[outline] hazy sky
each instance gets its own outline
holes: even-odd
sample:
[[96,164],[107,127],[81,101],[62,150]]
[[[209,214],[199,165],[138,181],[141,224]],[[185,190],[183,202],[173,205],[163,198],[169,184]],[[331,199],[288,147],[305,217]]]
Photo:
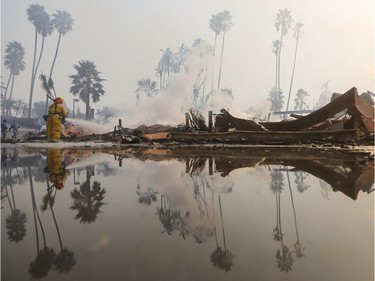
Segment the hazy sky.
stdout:
[[[26,70],[15,78],[14,98],[22,98],[28,102],[34,41],[34,27],[27,19],[26,9],[32,4],[41,4],[50,15],[60,9],[69,12],[74,20],[73,30],[62,39],[53,77],[58,95],[62,96],[71,108],[73,96],[69,92],[71,80],[68,76],[75,73],[73,66],[80,60],[92,60],[103,77],[106,94],[98,103],[91,105],[96,109],[107,105],[119,108],[124,118],[134,121],[137,81],[145,77],[157,81],[154,70],[161,56],[161,49],[170,48],[176,52],[183,42],[189,47],[197,37],[212,43],[215,35],[209,28],[209,20],[212,15],[227,9],[232,16],[233,25],[226,37],[223,62],[221,87],[231,89],[234,97],[233,104],[226,106],[230,109],[243,110],[251,106],[264,107],[269,90],[274,86],[275,72],[275,57],[272,51],[272,42],[281,38],[274,27],[277,12],[281,9],[289,9],[295,22],[302,22],[304,34],[300,40],[292,94],[301,87],[310,94],[310,105],[318,99],[323,83],[329,81],[329,90],[342,93],[354,86],[361,92],[374,90],[374,0],[262,0],[191,0],[187,1],[169,0],[52,0],[31,1],[27,0],[1,0],[1,56],[3,60],[6,43],[13,41],[19,41],[25,48]],[[177,81],[169,89],[170,96],[164,99],[154,100],[137,115],[137,120],[141,122],[163,121],[163,117],[158,117],[159,111],[152,112],[151,106],[156,106],[164,112],[173,112],[176,121],[185,121],[171,96],[178,104],[181,93],[191,91],[191,81],[196,77],[173,77]],[[290,31],[284,38],[281,62],[281,88],[286,96],[289,88],[295,44],[294,33]],[[44,55],[38,71],[48,75],[54,54],[58,36],[56,30],[46,41]],[[38,80],[35,86],[33,101],[45,100],[45,95]],[[2,79],[5,84],[9,74],[4,67],[2,59]],[[84,111],[83,102],[77,104]],[[164,121],[173,120],[167,116]]]

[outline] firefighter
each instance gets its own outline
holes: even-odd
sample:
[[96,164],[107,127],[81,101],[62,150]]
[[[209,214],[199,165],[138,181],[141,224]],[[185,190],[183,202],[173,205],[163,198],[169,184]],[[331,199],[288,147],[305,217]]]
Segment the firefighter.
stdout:
[[61,150],[58,148],[52,148],[47,150],[47,166],[44,171],[48,173],[48,179],[52,184],[53,185],[49,187],[54,187],[59,190],[63,189],[64,187],[64,182],[66,181],[68,174],[66,170],[65,164],[63,160],[62,159]]
[[62,126],[62,122],[64,122],[66,117],[67,117],[67,112],[65,108],[62,104],[63,103],[63,99],[61,97],[57,97],[52,105],[50,105],[48,109],[47,122],[47,135],[48,141],[53,142],[58,142],[61,136]]

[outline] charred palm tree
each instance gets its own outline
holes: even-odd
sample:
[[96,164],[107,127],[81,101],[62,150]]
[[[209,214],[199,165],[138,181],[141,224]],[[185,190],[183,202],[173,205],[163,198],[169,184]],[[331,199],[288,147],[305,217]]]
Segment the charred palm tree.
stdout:
[[[42,89],[46,91],[46,96],[48,101],[48,98],[52,100],[54,100],[55,97],[56,99],[56,93],[54,87],[54,83],[52,79],[47,79],[47,77],[43,74],[42,73],[39,77],[41,81],[41,83]],[[52,92],[53,90],[53,94]],[[47,106],[47,103],[46,104]],[[46,111],[47,113],[47,110]]]

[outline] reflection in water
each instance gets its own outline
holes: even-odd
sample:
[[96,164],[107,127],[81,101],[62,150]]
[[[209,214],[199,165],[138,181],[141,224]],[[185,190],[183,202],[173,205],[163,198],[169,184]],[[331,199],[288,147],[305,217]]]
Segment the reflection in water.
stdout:
[[[325,194],[331,191],[339,191],[353,200],[357,199],[360,190],[370,194],[373,190],[374,177],[373,161],[361,161],[357,158],[332,158],[328,159],[309,157],[298,158],[294,157],[265,157],[265,155],[247,156],[243,153],[234,155],[206,155],[188,156],[184,155],[173,158],[166,154],[135,154],[110,156],[113,162],[100,160],[96,163],[90,160],[94,154],[88,151],[53,148],[35,152],[21,153],[16,149],[10,151],[3,148],[1,156],[2,161],[1,184],[2,205],[6,207],[5,225],[9,242],[21,244],[30,233],[31,225],[34,229],[36,249],[32,259],[28,260],[28,271],[32,278],[41,278],[53,273],[73,273],[77,270],[76,259],[83,263],[88,262],[80,259],[85,248],[74,248],[74,252],[63,243],[67,236],[59,230],[73,226],[59,224],[59,220],[69,221],[73,209],[75,225],[98,224],[97,219],[100,212],[111,225],[119,224],[117,220],[104,215],[114,208],[124,215],[126,211],[135,212],[139,208],[151,210],[153,219],[163,230],[155,230],[146,237],[157,240],[161,233],[167,242],[174,243],[173,234],[188,242],[189,238],[201,248],[209,247],[204,256],[215,272],[225,272],[229,274],[242,268],[244,252],[234,239],[246,227],[240,224],[240,229],[233,228],[236,221],[235,214],[246,213],[248,209],[238,210],[232,201],[238,191],[238,171],[253,171],[263,173],[260,177],[269,179],[260,190],[266,190],[272,200],[271,209],[259,210],[259,214],[250,214],[262,218],[262,212],[272,211],[272,221],[264,219],[265,225],[264,240],[275,240],[269,259],[277,271],[292,273],[293,269],[307,264],[305,256],[311,257],[314,253],[311,249],[311,241],[305,244],[308,235],[300,235],[300,226],[303,233],[306,223],[301,226],[301,205],[299,201],[311,193],[314,179],[325,184]],[[129,164],[136,166],[132,172],[123,176],[134,178],[135,184],[135,192],[124,189],[113,197],[127,202],[112,208],[112,194],[122,182],[110,182],[112,189],[108,190],[101,185],[108,186],[108,180],[104,184],[105,178],[117,177],[118,170]],[[163,176],[162,169],[168,170],[168,161],[172,161],[173,166],[182,166],[181,172],[178,176],[182,190],[168,178],[160,182],[154,179],[147,182],[147,176],[153,174]],[[28,185],[30,200],[18,202],[27,195],[16,192],[19,187]],[[141,218],[136,218],[133,226],[134,230]],[[249,239],[246,244],[252,245],[257,241]],[[12,257],[12,253],[6,252],[3,257]],[[103,233],[111,233],[112,229],[103,229]],[[118,245],[126,244],[126,239],[120,241]],[[256,233],[260,229],[254,228],[250,233]],[[113,168],[117,160],[119,168]],[[44,186],[43,191],[40,190],[41,182]],[[63,204],[57,208],[59,200]],[[123,209],[128,205],[133,209]],[[69,244],[77,244],[73,239]],[[129,202],[130,198],[134,201],[134,205]],[[309,245],[307,254],[305,245]],[[53,244],[54,239],[59,244]],[[108,204],[109,208],[102,208]]]
[[80,221],[80,223],[94,223],[99,213],[101,208],[105,203],[103,202],[106,192],[105,188],[101,188],[101,183],[94,181],[91,187],[91,178],[95,173],[95,166],[86,166],[86,181],[80,185],[79,189],[75,188],[71,193],[71,197],[74,199],[73,206],[69,207],[73,210],[78,211],[75,219]]
[[9,158],[11,162],[16,164],[19,159],[18,152],[15,148],[9,155],[6,149],[2,150],[1,159],[2,166],[1,175],[1,199],[7,199],[11,212],[11,214],[8,214],[5,220],[8,238],[12,242],[18,243],[23,240],[26,235],[26,226],[27,218],[26,213],[16,207],[16,201],[13,189],[13,185],[17,183],[21,183],[27,180],[27,178],[25,175],[25,171],[21,169],[15,169],[15,170],[7,168],[6,160]]

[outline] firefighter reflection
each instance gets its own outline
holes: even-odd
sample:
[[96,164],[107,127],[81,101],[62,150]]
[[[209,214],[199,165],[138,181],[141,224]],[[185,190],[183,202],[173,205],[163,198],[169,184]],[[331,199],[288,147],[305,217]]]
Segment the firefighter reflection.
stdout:
[[48,175],[48,180],[51,184],[48,185],[48,189],[50,189],[54,187],[58,190],[60,190],[64,188],[64,182],[66,181],[68,174],[66,169],[66,165],[62,158],[62,154],[60,149],[58,148],[49,148],[47,152],[47,165],[44,171],[49,174]]

